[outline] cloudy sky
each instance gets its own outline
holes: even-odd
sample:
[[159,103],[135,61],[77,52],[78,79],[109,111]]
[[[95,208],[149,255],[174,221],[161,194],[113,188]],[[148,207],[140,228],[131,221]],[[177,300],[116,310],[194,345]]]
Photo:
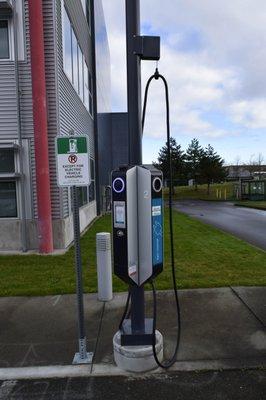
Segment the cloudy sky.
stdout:
[[[141,0],[141,34],[161,36],[161,59],[159,63],[159,70],[168,80],[170,88],[172,134],[185,150],[192,137],[197,137],[204,147],[209,143],[223,156],[227,163],[233,163],[238,159],[245,163],[262,153],[266,162],[266,0]],[[111,53],[112,75],[112,103],[113,111],[126,111],[126,80],[125,17],[124,0],[103,0]],[[165,141],[164,93],[161,85],[156,82],[152,85],[143,145],[143,162],[150,162],[156,160],[159,149]],[[154,72],[155,62],[145,60],[142,64],[142,84]]]

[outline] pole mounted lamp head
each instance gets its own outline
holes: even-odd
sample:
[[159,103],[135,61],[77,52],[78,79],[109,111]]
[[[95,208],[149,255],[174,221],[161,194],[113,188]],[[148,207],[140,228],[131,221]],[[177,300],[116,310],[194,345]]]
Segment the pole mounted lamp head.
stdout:
[[159,61],[160,59],[160,37],[158,36],[134,36],[134,54],[138,55],[141,59],[142,60],[150,60]]

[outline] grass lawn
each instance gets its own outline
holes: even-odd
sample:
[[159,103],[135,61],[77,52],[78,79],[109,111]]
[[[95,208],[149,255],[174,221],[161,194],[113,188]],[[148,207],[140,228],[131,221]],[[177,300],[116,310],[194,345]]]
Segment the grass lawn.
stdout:
[[266,201],[239,201],[235,203],[235,205],[245,207],[258,209],[262,210],[266,210]]
[[[214,184],[210,185],[210,193],[208,196],[207,189],[207,185],[199,185],[196,191],[194,187],[184,186],[179,186],[175,187],[175,191],[174,198],[176,200],[195,199],[202,200],[219,200],[217,201],[233,200],[235,199],[234,190],[234,183],[230,182],[227,182],[222,184]],[[165,189],[165,194],[167,197],[168,189]]]
[[[174,212],[175,240],[175,245],[177,276],[178,288],[218,287],[231,285],[262,286],[266,285],[266,253],[259,250],[229,235],[178,212]],[[21,255],[0,257],[0,296],[31,295],[41,295],[71,293],[75,292],[74,252],[72,247],[65,255],[55,256]],[[84,273],[84,288],[86,292],[95,292],[97,288],[97,281],[95,265],[95,236],[97,232],[110,231],[111,223],[111,217],[107,215],[97,220],[90,229],[82,238],[82,254]],[[165,270],[157,279],[157,289],[167,289],[171,287],[171,275],[169,259],[169,244],[168,239],[165,246]],[[126,286],[114,276],[114,291],[125,291]],[[168,220],[166,214],[166,229],[168,229]]]

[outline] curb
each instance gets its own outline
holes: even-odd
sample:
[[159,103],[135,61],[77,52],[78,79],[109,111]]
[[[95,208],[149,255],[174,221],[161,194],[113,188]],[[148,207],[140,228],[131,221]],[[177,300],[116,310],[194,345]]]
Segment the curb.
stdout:
[[[8,368],[0,368],[0,381],[15,380],[55,379],[74,378],[122,376],[130,376],[137,377],[150,376],[156,374],[160,374],[166,370],[159,368],[149,373],[134,373],[120,370],[119,368],[112,364],[96,364],[92,367],[91,365],[84,365],[72,366],[74,365],[58,366],[32,367]],[[175,363],[171,368],[166,371],[170,372],[192,372],[225,370],[248,369],[253,369],[266,368],[266,362],[265,358],[258,358],[254,359],[246,359],[236,360],[232,359],[212,360],[188,361],[180,361]]]
[[262,207],[258,206],[250,206],[242,204],[234,203],[234,206],[238,207],[247,208],[254,210],[266,211],[266,209]]

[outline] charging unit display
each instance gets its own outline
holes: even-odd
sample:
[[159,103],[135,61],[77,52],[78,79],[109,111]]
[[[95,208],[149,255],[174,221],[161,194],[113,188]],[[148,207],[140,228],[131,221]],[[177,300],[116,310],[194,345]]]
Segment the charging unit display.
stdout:
[[113,234],[114,264],[114,271],[116,275],[126,283],[141,286],[150,279],[158,275],[163,269],[163,210],[162,187],[162,173],[158,170],[143,166],[136,166],[132,167],[123,167],[117,170],[112,173]]

